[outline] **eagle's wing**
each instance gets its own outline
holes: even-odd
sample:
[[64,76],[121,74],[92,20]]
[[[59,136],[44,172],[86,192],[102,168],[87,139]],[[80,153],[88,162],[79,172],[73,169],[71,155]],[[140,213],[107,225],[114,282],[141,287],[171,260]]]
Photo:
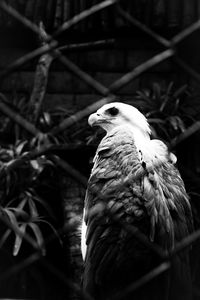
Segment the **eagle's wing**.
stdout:
[[[193,231],[193,219],[188,195],[187,195],[183,181],[178,170],[175,166],[176,159],[173,154],[169,153],[165,144],[158,140],[150,140],[150,146],[153,150],[153,154],[150,159],[148,156],[142,156],[142,161],[143,165],[146,170],[146,173],[143,178],[143,196],[145,200],[145,206],[151,221],[151,228],[150,239],[154,240],[155,230],[157,230],[157,238],[161,238],[158,244],[167,249],[173,248],[175,242],[178,242]],[[169,233],[169,238],[165,239],[162,236],[167,233]]]
[[[86,290],[97,298],[98,293],[102,294],[102,299],[105,297],[104,292],[109,294],[123,287],[125,282],[127,284],[136,280],[145,274],[158,264],[159,260],[157,256],[128,232],[116,220],[116,218],[121,221],[135,226],[148,238],[166,249],[171,249],[176,241],[181,239],[189,233],[190,229],[190,207],[183,183],[179,174],[166,155],[164,160],[160,155],[152,160],[145,159],[135,146],[131,133],[122,130],[106,136],[100,144],[95,158],[94,165],[88,184],[85,202],[85,220],[87,227],[86,237],[87,251],[85,260],[85,264],[83,285]],[[104,208],[109,207],[109,214]]]

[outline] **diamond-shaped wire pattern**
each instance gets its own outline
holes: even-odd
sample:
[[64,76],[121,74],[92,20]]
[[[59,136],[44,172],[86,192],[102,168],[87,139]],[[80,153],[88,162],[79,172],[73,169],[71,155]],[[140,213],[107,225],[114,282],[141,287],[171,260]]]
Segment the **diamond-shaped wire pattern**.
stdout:
[[[132,16],[131,11],[120,5],[120,0],[106,0],[89,7],[82,6],[82,10],[79,14],[68,17],[68,20],[61,24],[52,35],[42,32],[40,26],[26,18],[13,7],[6,3],[10,2],[12,6],[12,1],[0,1],[0,10],[8,14],[12,18],[22,24],[41,38],[44,42],[42,46],[23,56],[13,62],[9,65],[0,73],[0,77],[2,81],[10,76],[14,72],[28,62],[43,55],[50,55],[55,58],[71,73],[93,89],[99,96],[100,100],[95,102],[81,110],[64,118],[61,122],[45,133],[37,128],[37,123],[32,123],[19,113],[17,114],[7,105],[3,95],[1,94],[0,110],[7,116],[22,127],[33,136],[44,136],[44,134],[51,136],[55,136],[72,126],[76,124],[95,111],[104,104],[111,102],[116,99],[116,95],[118,91],[150,69],[169,58],[173,58],[174,63],[188,73],[196,80],[200,81],[200,75],[185,62],[178,54],[176,50],[178,45],[186,38],[191,35],[200,28],[200,20],[198,20],[181,31],[171,39],[167,39],[153,30],[148,26]],[[165,49],[153,56],[125,74],[107,87],[102,84],[64,55],[63,56],[59,42],[59,36],[66,31],[77,25],[85,27],[85,21],[99,12],[104,12],[111,8],[115,9],[115,13],[130,26],[134,26],[162,46]],[[11,222],[2,213],[0,219],[8,229],[14,231],[16,235],[24,239],[30,246],[32,250],[30,255],[18,263],[0,273],[0,281],[9,280],[10,277],[17,276],[23,270],[27,269],[38,262],[49,272],[67,287],[72,290],[75,294],[84,299],[91,299],[90,295],[83,293],[81,287],[51,262],[48,258],[43,256],[42,249],[32,238],[28,232],[24,233],[15,223]],[[121,297],[125,297],[128,292],[133,291],[167,270],[170,268],[170,262],[173,257],[200,238],[200,230],[198,230],[178,243],[175,248],[171,253],[165,253],[159,247],[148,242],[145,236],[132,226],[120,225],[133,234],[143,243],[163,259],[163,263],[139,280],[121,292],[116,299],[121,299]],[[28,152],[14,161],[12,164],[7,166],[7,172],[10,172],[18,168],[28,161],[32,160],[54,150],[55,145],[49,143]],[[50,158],[65,172],[83,186],[83,194],[76,197],[83,198],[84,191],[88,180],[77,170],[73,168],[53,153]],[[170,145],[173,147],[183,139],[197,132],[200,128],[200,124],[198,121]],[[61,238],[71,229],[61,228],[58,232]],[[46,237],[45,244],[51,243],[51,239],[56,239],[55,235]],[[127,178],[118,188],[120,190],[131,178]],[[73,45],[68,44],[66,47],[73,49]],[[73,231],[76,222],[70,226]],[[200,293],[196,286],[196,294]],[[111,40],[106,43],[113,43]],[[89,45],[82,45],[83,48]],[[74,211],[74,206],[70,208]],[[3,172],[0,176],[4,176]],[[69,210],[66,214],[70,214]]]

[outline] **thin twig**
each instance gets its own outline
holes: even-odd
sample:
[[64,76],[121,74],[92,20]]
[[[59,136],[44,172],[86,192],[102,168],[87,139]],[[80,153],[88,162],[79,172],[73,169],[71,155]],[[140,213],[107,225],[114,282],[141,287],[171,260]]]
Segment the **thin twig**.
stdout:
[[[29,116],[30,120],[32,120],[35,125],[37,124],[39,119],[44,98],[48,81],[49,69],[54,58],[52,54],[48,52],[40,56],[39,61],[38,61],[35,73],[34,81],[34,85],[29,102]],[[40,22],[40,27],[39,27],[41,32],[40,35],[40,40],[42,44],[43,45],[47,45],[45,41],[47,36],[44,26],[42,22]]]
[[98,49],[103,46],[105,49],[105,46],[109,46],[114,44],[115,43],[115,39],[108,39],[106,40],[101,40],[95,41],[84,43],[70,44],[58,47],[57,50],[62,51],[73,51],[86,50],[90,49],[89,50],[98,48]]

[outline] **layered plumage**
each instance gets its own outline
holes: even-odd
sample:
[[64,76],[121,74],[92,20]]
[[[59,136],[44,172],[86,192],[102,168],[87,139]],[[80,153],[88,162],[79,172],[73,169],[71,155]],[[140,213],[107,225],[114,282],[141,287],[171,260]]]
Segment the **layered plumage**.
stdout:
[[[165,144],[159,140],[150,140],[150,129],[146,118],[135,108],[127,104],[115,102],[105,105],[89,117],[89,125],[94,126],[101,126],[107,133],[98,147],[94,160],[94,165],[89,179],[85,202],[82,242],[83,255],[85,259],[83,278],[83,289],[95,299],[111,299],[125,288],[146,274],[162,262],[162,258],[140,241],[129,231],[124,226],[128,224],[139,230],[149,242],[162,248],[165,252],[173,250],[174,246],[185,237],[192,232],[192,216],[188,197],[182,180],[178,171],[174,165],[176,161],[176,156],[169,152]],[[162,299],[191,299],[191,283],[188,251],[184,251],[173,259],[169,270],[152,280],[142,288],[128,295],[124,299],[134,299],[138,300],[151,299],[157,300]]]

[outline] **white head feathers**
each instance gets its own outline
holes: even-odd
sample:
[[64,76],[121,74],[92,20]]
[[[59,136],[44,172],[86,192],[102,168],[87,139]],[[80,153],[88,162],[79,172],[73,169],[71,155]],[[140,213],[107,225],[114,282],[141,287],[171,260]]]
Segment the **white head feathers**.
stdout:
[[118,126],[128,125],[129,126],[139,130],[144,134],[148,134],[149,135],[151,131],[150,130],[147,120],[143,114],[139,112],[139,110],[132,106],[124,103],[117,102],[113,102],[113,103],[106,104],[100,108],[97,112],[91,115],[90,116],[88,120],[90,126],[99,126],[106,130],[107,132]]
[[103,128],[109,134],[113,130],[121,129],[119,127],[126,127],[128,131],[132,131],[134,141],[137,148],[139,152],[142,152],[143,158],[147,161],[162,160],[160,161],[169,160],[173,163],[177,161],[175,155],[169,153],[166,145],[162,141],[158,140],[150,140],[150,135],[151,131],[147,120],[143,114],[139,110],[132,106],[124,103],[116,102],[106,104],[89,117],[88,122],[90,126],[99,126]]

